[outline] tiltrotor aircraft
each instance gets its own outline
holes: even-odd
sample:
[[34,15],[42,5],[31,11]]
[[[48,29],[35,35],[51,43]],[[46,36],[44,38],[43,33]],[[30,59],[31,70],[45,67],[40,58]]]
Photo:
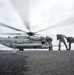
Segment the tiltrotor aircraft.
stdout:
[[[3,38],[5,37],[0,37],[0,44],[4,45],[11,48],[18,49],[21,51],[23,51],[24,48],[48,48],[48,44],[46,44],[45,39],[43,36],[38,36],[38,34],[37,33],[48,29],[52,29],[56,27],[60,27],[60,25],[59,24],[53,25],[44,29],[40,30],[36,32],[31,32],[30,29],[29,25],[26,25],[26,26],[29,31],[29,32],[24,31],[10,26],[2,23],[0,23],[0,26],[3,26],[14,30],[19,31],[26,33],[27,34],[23,36],[22,37],[20,33],[5,33],[3,34],[14,35],[18,35],[20,36],[8,37]],[[63,24],[62,26],[64,26]]]

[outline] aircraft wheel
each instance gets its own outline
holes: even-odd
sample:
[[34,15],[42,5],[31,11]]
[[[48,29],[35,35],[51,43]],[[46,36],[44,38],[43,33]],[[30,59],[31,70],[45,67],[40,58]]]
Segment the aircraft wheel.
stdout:
[[20,51],[24,51],[23,48],[19,48]]

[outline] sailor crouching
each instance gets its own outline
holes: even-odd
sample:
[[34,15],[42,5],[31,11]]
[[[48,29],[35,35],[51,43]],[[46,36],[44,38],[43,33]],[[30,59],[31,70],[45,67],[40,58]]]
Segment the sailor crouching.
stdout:
[[48,43],[49,47],[49,51],[53,51],[53,48],[52,43],[53,39],[51,37],[47,36],[46,37],[46,43]]

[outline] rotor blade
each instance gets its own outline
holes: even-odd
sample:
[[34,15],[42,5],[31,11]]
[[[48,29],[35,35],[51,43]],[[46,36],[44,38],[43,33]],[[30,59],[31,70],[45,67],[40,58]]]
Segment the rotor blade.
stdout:
[[10,28],[14,30],[25,32],[25,31],[12,27],[7,25],[3,23],[0,23],[0,25],[5,27]]
[[49,29],[53,29],[58,27],[70,25],[70,24],[74,23],[74,18],[70,18],[66,20],[61,22],[61,23],[56,24],[48,27],[40,30],[34,33],[36,33],[41,32]]
[[26,28],[31,32],[30,26],[28,22],[24,21]]
[[5,35],[21,35],[21,33],[0,33],[0,34]]
[[50,36],[53,35],[51,36],[56,36],[54,34],[50,34],[49,32],[48,34],[46,33],[37,34],[39,33],[35,34],[35,35],[39,35],[48,36],[46,35]]
[[[19,14],[23,22],[25,27],[29,30],[29,32],[31,32],[30,25],[29,25],[29,0],[21,0],[21,3],[20,0],[15,0],[14,2],[11,0],[11,2],[13,5],[15,7]],[[14,3],[15,2],[15,3]],[[18,2],[18,3],[17,2]],[[20,6],[20,7],[19,7]],[[24,15],[25,14],[25,15]]]

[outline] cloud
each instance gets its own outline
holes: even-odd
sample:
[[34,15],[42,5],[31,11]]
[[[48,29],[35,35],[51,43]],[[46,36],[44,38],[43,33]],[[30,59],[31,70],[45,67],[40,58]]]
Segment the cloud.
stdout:
[[[10,2],[9,0],[2,0],[4,1],[0,0],[0,5],[1,3],[0,8],[0,23],[3,23],[13,27],[18,28],[24,30],[26,30],[26,28],[25,28],[23,23],[21,19],[20,18],[19,14],[18,13],[14,7]],[[5,30],[3,30],[4,27],[1,29],[6,32],[8,31],[8,30],[12,32],[12,30],[11,29]],[[6,28],[5,27],[5,29],[6,29]]]

